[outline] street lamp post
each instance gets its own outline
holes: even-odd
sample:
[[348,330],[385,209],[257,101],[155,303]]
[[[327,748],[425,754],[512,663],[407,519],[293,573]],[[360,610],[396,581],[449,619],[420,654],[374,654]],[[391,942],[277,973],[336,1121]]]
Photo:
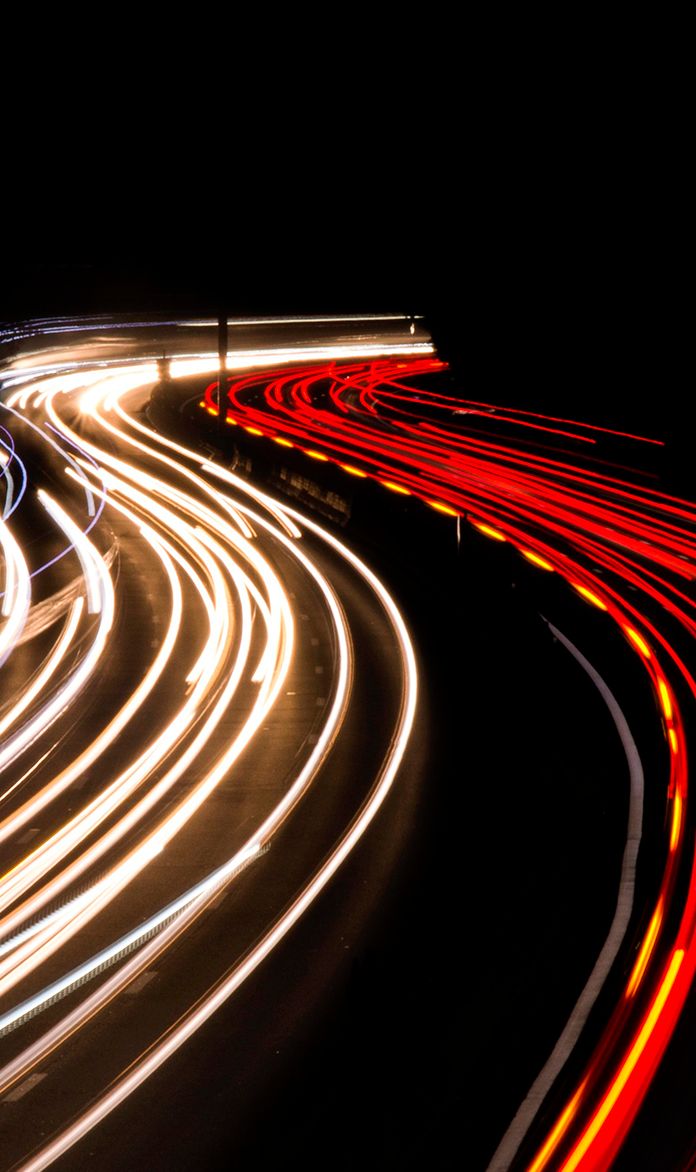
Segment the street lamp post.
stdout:
[[225,389],[228,340],[228,332],[227,313],[221,311],[218,318],[218,340],[219,370],[217,403],[218,409],[218,435],[221,441],[225,433],[226,411],[226,402]]

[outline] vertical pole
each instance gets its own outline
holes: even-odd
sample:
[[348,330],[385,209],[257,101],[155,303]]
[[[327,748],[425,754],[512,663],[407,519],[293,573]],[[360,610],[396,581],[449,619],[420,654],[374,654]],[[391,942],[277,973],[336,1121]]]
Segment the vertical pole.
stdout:
[[218,434],[221,438],[225,433],[225,428],[227,408],[226,391],[226,366],[228,343],[228,327],[226,311],[220,311],[218,318],[218,337],[219,371],[217,404],[218,408]]

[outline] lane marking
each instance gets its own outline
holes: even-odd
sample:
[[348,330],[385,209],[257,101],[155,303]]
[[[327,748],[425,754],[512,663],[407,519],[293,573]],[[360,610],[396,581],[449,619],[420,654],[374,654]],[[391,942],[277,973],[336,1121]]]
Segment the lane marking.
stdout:
[[16,839],[17,845],[24,845],[36,836],[40,832],[40,828],[36,827],[32,827],[25,831],[23,835]]
[[129,996],[137,996],[151,981],[157,974],[157,970],[149,970],[144,972],[127,986],[124,990],[124,993]]
[[2,1101],[6,1103],[11,1103],[19,1101],[47,1076],[45,1072],[37,1072],[30,1075],[22,1082],[6,1095],[4,1096]]

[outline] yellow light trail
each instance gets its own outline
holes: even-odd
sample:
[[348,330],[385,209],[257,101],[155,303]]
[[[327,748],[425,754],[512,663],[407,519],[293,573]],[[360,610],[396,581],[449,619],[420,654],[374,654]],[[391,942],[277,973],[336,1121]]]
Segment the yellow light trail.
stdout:
[[607,610],[605,603],[594,593],[580,583],[575,582],[571,583],[574,590],[593,605],[602,610]]
[[673,707],[669,691],[665,681],[660,677],[658,680],[658,689],[664,714],[667,721],[672,721],[673,717]]
[[640,949],[625,992],[626,997],[629,998],[633,996],[641,980],[649,958],[653,950],[663,917],[663,902],[661,897],[651,918],[643,943]]
[[651,654],[649,646],[640,634],[633,628],[627,625],[623,625],[623,630],[630,640],[643,656],[647,659],[651,659]]
[[627,1057],[592,1120],[562,1167],[561,1172],[574,1172],[596,1138],[618,1099],[637,1063],[652,1033],[675,981],[685,953],[681,948],[673,954],[670,963],[652,1007]]
[[498,530],[487,524],[482,522],[472,521],[472,525],[485,535],[497,541],[503,542],[507,540],[506,536]]
[[457,510],[437,500],[427,500],[426,503],[433,509],[446,515],[455,516],[455,517],[460,515]]
[[536,566],[545,570],[553,572],[554,568],[548,561],[532,551],[522,549],[521,552],[525,559]]

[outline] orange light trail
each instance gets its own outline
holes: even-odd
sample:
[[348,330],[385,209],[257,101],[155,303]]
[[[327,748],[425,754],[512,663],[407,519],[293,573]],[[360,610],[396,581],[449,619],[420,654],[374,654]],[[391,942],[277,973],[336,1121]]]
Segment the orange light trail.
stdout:
[[595,594],[586,587],[579,583],[571,583],[574,590],[593,605],[602,610],[606,611],[608,606]]
[[627,1057],[595,1115],[568,1158],[562,1166],[561,1172],[574,1172],[600,1132],[636,1066],[654,1029],[673,986],[684,958],[684,949],[675,950],[651,1009]]
[[623,629],[626,635],[643,656],[647,659],[651,659],[651,654],[649,646],[638,632],[628,625],[624,625]]
[[672,853],[678,845],[682,821],[682,798],[680,793],[677,789],[674,796],[673,803],[672,822],[669,848]]
[[502,542],[507,540],[506,536],[498,530],[487,524],[482,522],[472,521],[473,526],[486,536],[495,540]]
[[455,516],[455,517],[460,515],[457,510],[436,500],[427,500],[426,503],[433,509],[446,515]]
[[554,568],[548,561],[531,551],[522,549],[521,552],[524,558],[531,563],[547,571],[553,572]]
[[629,998],[633,996],[641,980],[649,958],[652,952],[663,917],[663,901],[661,897],[649,924],[644,940],[640,949],[625,992],[626,997]]
[[673,717],[673,706],[668,688],[663,678],[658,678],[658,688],[664,714],[667,721],[672,721]]
[[566,1131],[577,1111],[584,1089],[584,1082],[578,1089],[566,1107],[543,1146],[529,1167],[527,1172],[540,1172],[545,1166],[550,1156]]

